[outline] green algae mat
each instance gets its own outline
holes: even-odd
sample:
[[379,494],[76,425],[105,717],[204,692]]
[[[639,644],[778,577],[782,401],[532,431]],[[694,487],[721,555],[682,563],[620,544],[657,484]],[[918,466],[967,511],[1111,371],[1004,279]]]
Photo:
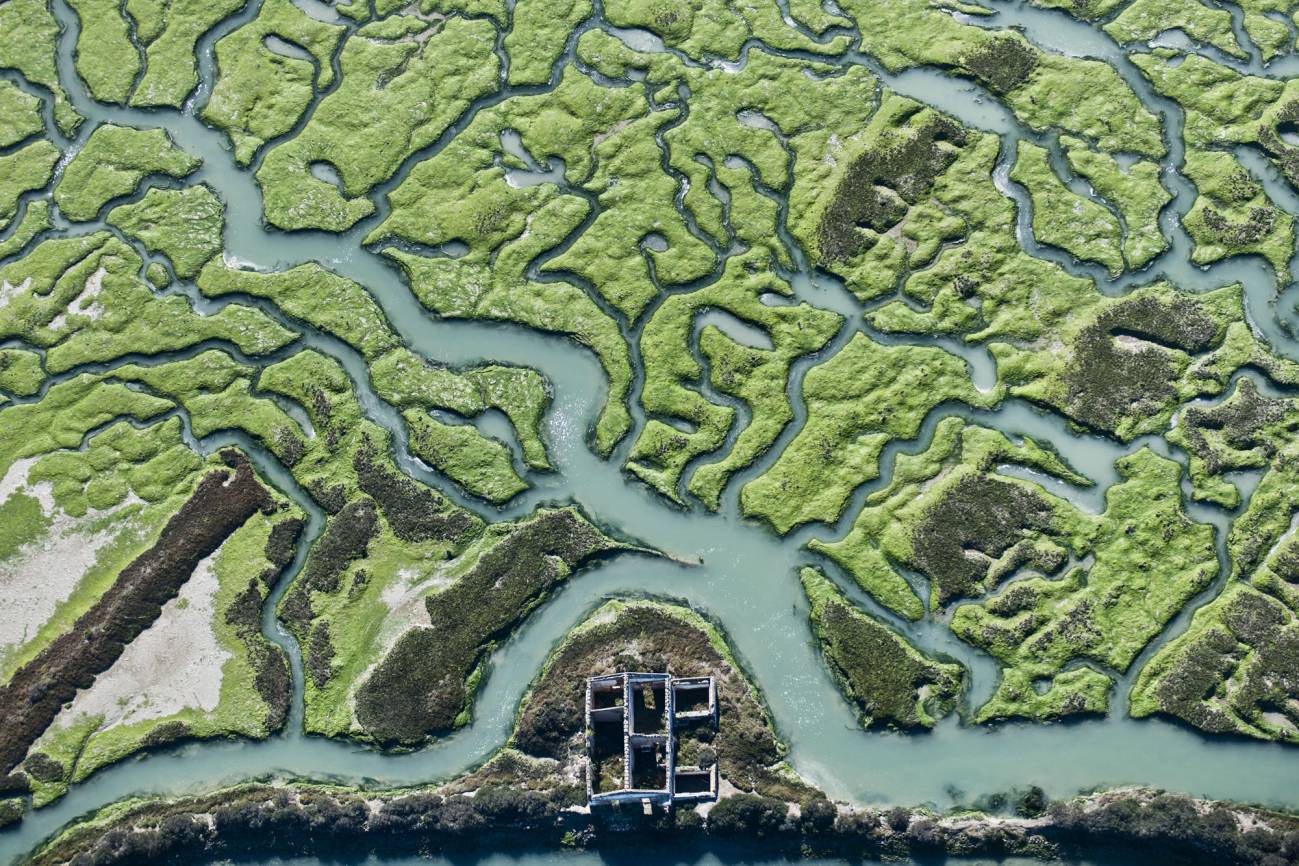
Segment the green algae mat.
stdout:
[[[1114,821],[1215,862],[1299,864],[1299,527],[1299,292],[1294,221],[1299,209],[1299,2],[1164,0],[352,0],[0,0],[0,861],[97,864],[426,853],[473,834],[535,832],[541,846],[594,848],[629,831],[779,843],[791,856],[1066,855],[1068,844],[1123,844]],[[691,728],[677,762],[717,775],[719,795],[647,818],[587,810],[587,780],[626,768],[588,760],[584,678],[633,669],[715,678],[716,729]]]

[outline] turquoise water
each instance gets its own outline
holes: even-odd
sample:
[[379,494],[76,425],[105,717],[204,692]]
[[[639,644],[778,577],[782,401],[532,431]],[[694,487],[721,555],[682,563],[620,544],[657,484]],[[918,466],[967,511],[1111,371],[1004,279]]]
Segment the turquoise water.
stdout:
[[[800,298],[849,316],[848,326],[822,354],[796,363],[789,390],[796,420],[769,455],[731,482],[719,514],[675,509],[619,472],[627,444],[608,462],[594,457],[586,438],[606,388],[593,356],[559,338],[507,326],[439,321],[426,314],[384,258],[361,247],[360,239],[387,214],[384,194],[402,180],[414,159],[378,191],[379,212],[344,235],[275,232],[262,228],[259,194],[250,172],[236,170],[220,136],[194,118],[212,84],[212,43],[255,14],[256,2],[200,41],[202,87],[184,111],[143,112],[95,104],[71,71],[77,20],[62,0],[53,3],[65,27],[59,69],[78,110],[94,121],[168,126],[182,146],[205,160],[194,180],[212,184],[227,205],[226,251],[233,258],[270,269],[315,260],[368,286],[411,348],[431,359],[455,365],[489,359],[531,365],[546,373],[556,394],[545,428],[556,473],[529,475],[534,487],[500,512],[456,493],[452,485],[405,452],[402,419],[373,394],[361,356],[338,341],[309,329],[303,342],[342,361],[370,418],[394,431],[399,461],[409,472],[451,492],[460,502],[493,519],[521,516],[543,501],[575,501],[607,525],[701,566],[691,569],[656,559],[627,556],[580,575],[558,591],[493,657],[468,727],[418,754],[395,756],[299,734],[301,672],[296,647],[268,613],[266,632],[290,650],[299,697],[287,732],[264,743],[223,742],[188,745],[105,770],[0,837],[0,862],[19,856],[66,821],[130,793],[189,791],[253,777],[306,776],[372,784],[405,784],[448,777],[480,763],[505,741],[518,701],[552,645],[606,597],[648,594],[682,599],[720,621],[768,699],[795,768],[834,797],[869,803],[931,803],[942,808],[1031,783],[1058,797],[1109,784],[1145,783],[1199,795],[1299,807],[1299,750],[1242,740],[1210,739],[1172,723],[1124,718],[1130,675],[1121,678],[1111,718],[1065,725],[1008,724],[989,729],[967,727],[950,717],[929,734],[865,733],[829,678],[808,630],[806,604],[794,574],[798,565],[819,560],[801,548],[810,538],[838,539],[868,492],[887,482],[894,454],[923,450],[940,419],[953,415],[1048,442],[1097,484],[1086,489],[1048,481],[1053,490],[1091,511],[1099,510],[1117,458],[1146,444],[1168,454],[1160,440],[1119,443],[1071,434],[1063,420],[1012,400],[993,413],[943,405],[930,414],[916,440],[891,443],[882,462],[885,477],[858,490],[840,525],[803,528],[784,539],[738,517],[737,489],[766,468],[806,418],[800,386],[807,368],[842,347],[862,324],[860,305],[833,280],[808,272],[801,253],[783,236],[799,269],[787,275]],[[1006,178],[1015,141],[1024,136],[1055,149],[1053,141],[1028,131],[984,92],[924,68],[887,76],[868,58],[850,52],[840,62],[866,64],[899,93],[921,100],[1004,138],[997,178],[1020,206],[1019,234],[1026,249],[1100,281],[1113,294],[1164,277],[1196,292],[1239,281],[1245,284],[1251,322],[1280,352],[1299,357],[1292,335],[1294,291],[1275,300],[1271,272],[1254,259],[1239,259],[1203,269],[1188,263],[1189,241],[1177,222],[1192,204],[1194,189],[1174,171],[1181,161],[1181,110],[1155,95],[1106,36],[1060,14],[993,0],[994,16],[976,22],[995,27],[1016,26],[1045,48],[1100,57],[1113,63],[1147,105],[1167,118],[1167,187],[1177,195],[1161,220],[1173,247],[1144,272],[1114,280],[1034,241],[1026,195]],[[990,659],[956,640],[941,623],[905,624],[883,611],[826,562],[820,562],[859,603],[895,624],[924,649],[957,658],[972,670],[970,704],[990,694],[998,672]],[[323,519],[285,470],[240,434],[219,434],[193,443],[205,452],[235,442],[250,452],[265,475],[312,512],[311,538]],[[978,385],[990,387],[995,373],[988,352],[949,340],[925,340],[962,355]],[[549,854],[481,859],[488,866],[606,862],[617,855]],[[1258,155],[1246,153],[1243,161],[1284,207],[1299,212],[1299,202]],[[1220,548],[1229,513],[1188,503],[1189,514],[1218,527]],[[709,320],[758,346],[765,336],[721,315]],[[532,164],[533,172],[514,172],[516,184],[554,179],[556,166]],[[1192,609],[1212,597],[1220,580],[1175,621],[1160,642],[1184,629]],[[507,442],[512,434],[498,415],[474,421]],[[623,33],[637,47],[662,48],[640,33]],[[1289,60],[1266,71],[1255,61],[1247,66],[1258,75],[1289,69]],[[182,286],[202,310],[220,307]],[[679,862],[711,866],[718,858],[702,855]],[[60,142],[76,148],[95,124],[89,122],[74,142]],[[330,16],[330,8],[313,2],[313,15]],[[70,228],[80,234],[103,226]]]

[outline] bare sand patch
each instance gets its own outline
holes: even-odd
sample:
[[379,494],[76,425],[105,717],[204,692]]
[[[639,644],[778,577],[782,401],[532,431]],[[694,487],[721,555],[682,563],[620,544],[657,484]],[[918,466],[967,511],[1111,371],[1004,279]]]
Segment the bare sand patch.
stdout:
[[213,563],[220,550],[200,562],[177,596],[164,605],[159,619],[127,646],[119,659],[87,689],[81,691],[59,716],[66,727],[83,717],[101,717],[100,728],[169,716],[189,707],[211,713],[219,704],[223,667],[232,654],[220,645],[212,625],[219,582]]
[[68,304],[64,311],[60,313],[50,322],[48,327],[52,330],[60,330],[67,326],[67,315],[70,313],[88,318],[92,321],[97,321],[101,316],[104,310],[99,301],[103,280],[106,275],[106,269],[102,266],[87,279],[81,293]]
[[0,564],[0,642],[0,660],[9,651],[29,641],[55,612],[59,604],[71,596],[82,579],[95,563],[101,549],[117,535],[121,528],[98,532],[89,532],[89,525],[109,512],[91,512],[81,518],[75,518],[56,508],[50,482],[27,485],[28,472],[39,457],[14,461],[0,482],[0,503],[17,493],[34,497],[52,522],[44,538],[26,544]]

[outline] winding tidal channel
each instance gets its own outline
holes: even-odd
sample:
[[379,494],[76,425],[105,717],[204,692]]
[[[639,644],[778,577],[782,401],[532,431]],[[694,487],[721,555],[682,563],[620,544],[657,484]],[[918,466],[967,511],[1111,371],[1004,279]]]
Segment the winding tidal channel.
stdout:
[[[871,803],[931,803],[940,808],[1033,783],[1055,797],[1123,783],[1141,783],[1202,796],[1299,807],[1299,748],[1209,737],[1166,721],[1128,719],[1126,697],[1133,676],[1158,645],[1184,630],[1194,609],[1218,593],[1226,574],[1225,535],[1231,512],[1186,501],[1187,514],[1217,527],[1220,569],[1217,582],[1182,613],[1120,680],[1110,717],[1069,724],[1004,724],[989,728],[967,726],[953,716],[925,734],[865,733],[832,681],[813,641],[796,568],[812,561],[822,566],[858,603],[889,621],[925,650],[957,658],[971,670],[970,705],[987,698],[997,681],[997,665],[934,622],[906,623],[879,607],[831,564],[802,548],[810,538],[841,538],[868,492],[888,483],[895,454],[923,451],[942,418],[958,414],[984,425],[1048,442],[1096,485],[1085,489],[1035,478],[1088,511],[1099,512],[1118,457],[1147,445],[1185,463],[1185,457],[1154,438],[1129,443],[1075,435],[1063,420],[1011,399],[994,412],[944,405],[931,412],[916,440],[891,443],[880,460],[883,477],[858,489],[839,526],[808,526],[782,538],[738,515],[738,487],[767,468],[806,419],[801,383],[807,369],[841,348],[863,324],[861,306],[837,283],[804,267],[788,276],[799,298],[846,315],[845,328],[824,352],[795,364],[788,388],[796,419],[765,457],[730,483],[719,512],[676,509],[620,471],[632,433],[609,461],[595,457],[586,438],[606,388],[595,357],[566,340],[519,328],[437,319],[423,309],[385,257],[360,242],[387,214],[386,194],[484,107],[511,95],[510,87],[477,102],[441,141],[411,159],[373,194],[379,211],[345,234],[283,233],[262,226],[260,193],[250,171],[236,168],[222,136],[195,118],[214,81],[213,43],[257,13],[258,0],[200,40],[200,89],[181,112],[113,108],[91,100],[72,68],[79,21],[63,0],[53,2],[63,26],[59,60],[62,83],[87,121],[75,141],[62,141],[71,155],[98,122],[167,127],[181,147],[205,161],[192,181],[210,184],[227,204],[226,255],[267,270],[315,261],[368,287],[408,346],[429,360],[455,366],[487,360],[535,366],[553,383],[554,399],[544,428],[555,472],[527,475],[533,487],[500,511],[465,496],[406,452],[401,415],[374,395],[362,357],[339,341],[259,305],[304,334],[302,342],[343,363],[370,418],[392,430],[401,466],[492,520],[522,516],[542,502],[573,501],[614,530],[702,566],[689,569],[658,558],[624,557],[573,577],[495,653],[475,702],[472,724],[428,749],[399,756],[301,734],[302,671],[299,652],[270,611],[323,525],[323,515],[274,458],[242,434],[217,434],[191,443],[205,453],[234,442],[252,456],[261,472],[313,515],[301,548],[264,613],[264,629],[293,659],[295,702],[286,730],[266,741],[194,743],[105,769],[0,836],[0,863],[17,859],[63,823],[106,803],[137,792],[177,792],[267,776],[304,776],[360,784],[399,785],[448,777],[479,764],[506,740],[520,699],[549,650],[600,601],[610,596],[655,595],[681,599],[719,621],[765,695],[796,770],[833,797]],[[928,68],[888,75],[875,61],[851,50],[832,62],[867,65],[890,88],[1002,137],[998,186],[1018,204],[1020,241],[1031,254],[1052,259],[1116,294],[1163,277],[1192,292],[1244,283],[1250,322],[1278,352],[1299,359],[1295,287],[1277,297],[1271,271],[1257,259],[1233,259],[1205,269],[1189,264],[1190,241],[1179,225],[1196,193],[1178,171],[1183,158],[1181,109],[1156,94],[1110,37],[1077,21],[1012,0],[986,0],[994,14],[971,23],[1018,28],[1045,50],[1096,57],[1111,63],[1165,127],[1164,184],[1176,196],[1160,218],[1171,247],[1143,272],[1115,279],[1033,239],[1027,193],[1006,178],[1020,137],[1048,146],[1058,169],[1065,165],[1054,139],[1031,132],[981,89]],[[1299,201],[1260,156],[1245,151],[1242,161],[1280,206],[1299,215]],[[951,340],[920,340],[962,355],[979,387],[991,387],[995,373],[987,351]],[[484,865],[603,861],[600,854],[484,856]],[[649,34],[618,31],[604,23],[598,12],[578,28],[603,27],[643,50],[657,47]],[[1232,65],[1259,76],[1293,72],[1299,56],[1264,67],[1256,60]],[[490,414],[476,422],[494,437],[512,438],[504,418]],[[189,286],[181,287],[202,311],[220,307]],[[332,8],[301,0],[308,14],[334,19]],[[722,316],[712,320],[744,341],[746,333]],[[103,223],[58,228],[72,234],[105,229]],[[139,361],[149,364],[197,353],[193,350]],[[1237,479],[1247,495],[1258,477]],[[785,236],[794,262],[806,260]],[[560,178],[537,167],[542,183]]]

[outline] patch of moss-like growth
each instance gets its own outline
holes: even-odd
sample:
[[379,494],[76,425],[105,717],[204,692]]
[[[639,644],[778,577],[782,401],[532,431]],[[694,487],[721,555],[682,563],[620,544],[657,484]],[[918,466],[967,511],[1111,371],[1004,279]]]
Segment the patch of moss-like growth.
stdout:
[[201,165],[201,160],[186,153],[177,146],[167,131],[161,128],[142,130],[105,123],[94,130],[87,141],[67,165],[54,189],[53,197],[62,214],[74,221],[93,220],[108,201],[133,192],[144,178],[157,173],[179,179],[193,172]]
[[549,210],[563,200],[565,207],[585,207],[585,202],[565,195],[563,189],[554,182],[517,186],[507,181],[507,169],[524,167],[517,155],[506,149],[503,138],[516,134],[519,148],[541,163],[563,160],[563,180],[573,184],[587,181],[595,170],[597,157],[591,145],[646,114],[644,87],[638,83],[626,88],[606,88],[571,66],[566,68],[555,89],[540,95],[519,95],[483,110],[438,153],[416,164],[389,196],[391,211],[383,223],[366,237],[367,244],[395,238],[434,249],[457,241],[469,248],[462,261],[480,261],[536,225],[550,235],[548,223],[558,217]]
[[84,374],[53,385],[39,402],[0,406],[0,419],[7,433],[0,443],[0,465],[6,473],[15,460],[41,455],[61,448],[78,448],[86,434],[117,418],[135,418],[142,421],[156,417],[172,408],[170,401],[148,394],[139,393],[116,383],[105,382],[103,377]]
[[545,84],[549,81],[553,66],[563,53],[573,28],[592,14],[593,8],[592,0],[519,0],[512,7],[512,27],[503,40],[503,47],[509,59],[508,83],[512,86]]
[[38,235],[52,228],[49,203],[43,199],[38,199],[28,203],[18,223],[12,230],[8,238],[0,241],[0,261],[20,252]]
[[[887,102],[870,122],[860,151],[853,154],[830,201],[820,216],[815,244],[818,264],[844,276],[853,285],[870,286],[870,281],[855,274],[865,254],[894,255],[906,246],[898,231],[914,206],[929,196],[935,179],[950,167],[967,141],[965,130],[953,120],[908,100],[894,100]],[[873,251],[883,237],[898,234],[884,251]]]
[[[646,373],[640,401],[650,419],[630,450],[626,468],[669,499],[681,502],[677,487],[690,460],[722,447],[735,416],[732,407],[715,404],[689,385],[705,376],[692,351],[696,317],[706,310],[722,310],[762,330],[771,340],[772,349],[751,349],[735,343],[714,324],[704,327],[698,340],[715,388],[745,401],[751,409],[751,421],[738,437],[730,454],[690,479],[690,490],[714,510],[727,479],[766,450],[793,416],[785,391],[790,365],[797,357],[822,349],[842,324],[840,316],[805,304],[772,306],[762,303],[763,294],[792,295],[790,288],[764,268],[765,256],[744,255],[731,258],[720,281],[694,292],[674,295],[661,304],[643,330],[640,343]],[[661,419],[676,419],[689,433]]]
[[179,278],[186,279],[196,276],[202,267],[221,250],[224,224],[224,207],[213,189],[204,184],[177,190],[151,188],[139,202],[115,207],[107,216],[108,223],[142,242],[148,250],[168,256]]
[[960,696],[964,673],[961,665],[941,662],[926,656],[885,624],[857,609],[825,575],[815,568],[804,567],[799,574],[811,607],[811,623],[828,665],[846,698],[856,707],[863,727],[929,728],[955,708]]
[[7,228],[18,212],[19,200],[24,194],[44,188],[52,180],[56,164],[61,155],[57,147],[47,140],[37,140],[15,151],[0,155],[0,230]]
[[420,409],[427,410],[444,409],[466,417],[475,417],[490,409],[498,409],[508,418],[520,443],[525,464],[538,470],[551,468],[540,429],[551,397],[547,383],[540,373],[529,368],[498,365],[485,365],[456,371],[430,363],[404,347],[385,354],[371,366],[371,377],[375,391],[386,401],[403,410]]
[[69,0],[69,5],[77,15],[80,27],[74,57],[75,70],[97,101],[121,104],[127,103],[141,69],[141,53],[132,40],[132,27],[124,10],[124,3],[119,0]]
[[[1246,578],[1258,571],[1280,544],[1293,535],[1296,495],[1299,485],[1299,439],[1293,402],[1288,400],[1283,415],[1275,420],[1263,418],[1257,436],[1261,443],[1255,450],[1236,450],[1244,443],[1240,439],[1215,442],[1211,446],[1223,470],[1258,466],[1260,456],[1266,461],[1266,468],[1243,511],[1232,522],[1227,538],[1227,547],[1233,578]],[[1238,401],[1228,401],[1223,408],[1223,416],[1245,408],[1245,404],[1231,405]],[[1262,410],[1270,415],[1276,415],[1281,407],[1272,407]]]
[[687,91],[689,111],[662,131],[670,167],[687,178],[681,203],[702,230],[724,249],[736,245],[765,249],[784,266],[793,267],[777,229],[778,212],[771,190],[789,195],[791,230],[804,249],[813,250],[816,221],[848,160],[837,152],[854,141],[875,111],[877,81],[865,68],[856,65],[842,68],[752,50],[740,68],[690,65],[671,53],[637,52],[602,30],[588,30],[578,39],[577,52],[580,60],[609,77],[643,77],[660,99]]
[[141,260],[131,248],[105,231],[84,237],[50,240],[38,245],[28,256],[0,268],[0,285],[8,287],[9,300],[0,310],[0,336],[20,338],[46,350],[45,365],[50,372],[61,372],[86,363],[108,361],[128,353],[154,354],[184,348],[209,339],[225,339],[251,355],[264,355],[291,343],[297,336],[257,309],[233,303],[210,315],[197,314],[183,295],[156,296],[140,277]]
[[917,249],[902,266],[883,269],[874,291],[893,291],[900,281],[903,296],[865,313],[870,325],[888,333],[963,335],[968,342],[991,342],[995,348],[1002,339],[1016,346],[1030,343],[1044,348],[1051,343],[1063,320],[1101,297],[1092,280],[1075,277],[1053,262],[1026,254],[1017,241],[1014,202],[998,190],[993,180],[1001,141],[993,135],[965,131],[970,140],[947,171],[934,179],[930,217],[920,221],[908,236],[917,239]]
[[334,273],[315,263],[303,264],[286,271],[258,271],[232,267],[221,258],[214,257],[198,273],[196,283],[200,291],[209,298],[244,294],[269,300],[291,317],[304,321],[352,346],[371,362],[399,347],[400,340],[390,327],[382,310],[367,290],[358,283]]
[[1211,406],[1189,405],[1180,412],[1176,427],[1166,436],[1169,442],[1184,449],[1188,455],[1192,494],[1196,499],[1215,503],[1227,508],[1235,508],[1240,502],[1239,489],[1223,475],[1228,472],[1269,468],[1279,452],[1294,436],[1299,426],[1291,401],[1266,397],[1260,394],[1251,379],[1242,377],[1226,400]]
[[[1155,157],[1163,154],[1158,119],[1146,109],[1112,66],[1105,62],[1042,52],[1021,36],[1010,31],[995,31],[961,21],[940,5],[916,0],[849,0],[840,5],[858,23],[862,36],[860,49],[878,59],[890,72],[921,65],[936,65],[981,82],[996,92],[1024,123],[1035,130],[1055,129],[1093,141],[1105,152],[1129,151]],[[889,26],[873,26],[886,20]]]
[[1106,491],[1106,509],[1092,522],[1082,551],[1094,558],[1090,567],[1074,567],[1058,580],[1034,575],[1014,580],[982,602],[957,607],[950,626],[956,635],[993,655],[1005,666],[995,695],[975,713],[976,721],[1020,716],[1042,719],[1078,713],[1103,713],[1108,705],[1111,677],[1086,665],[1122,672],[1193,596],[1207,587],[1217,573],[1212,526],[1192,522],[1182,513],[1179,465],[1144,449],[1121,459],[1117,465],[1121,480]]
[[[246,294],[269,299],[293,318],[302,319],[356,348],[370,363],[371,377],[378,396],[400,409],[446,409],[469,418],[495,407],[504,412],[515,428],[529,466],[549,468],[539,429],[549,397],[544,379],[530,369],[488,365],[459,372],[430,364],[403,346],[379,306],[362,285],[310,263],[282,272],[262,272],[229,267],[222,259],[213,258],[196,278],[199,289],[207,296]],[[437,444],[427,428],[439,426],[429,418],[412,421],[412,449],[476,493],[495,500],[507,486],[516,493],[522,483],[513,472],[508,452],[470,427],[441,435]],[[482,460],[495,469],[501,482],[479,486],[465,461]],[[454,440],[456,459],[430,459]],[[416,443],[415,426],[424,431]]]
[[11,81],[0,81],[0,149],[8,148],[28,138],[40,134],[44,131],[44,123],[41,114],[41,100],[37,97],[27,93]]
[[1288,142],[1283,135],[1299,117],[1299,82],[1243,74],[1195,53],[1185,54],[1167,49],[1158,49],[1152,53],[1135,53],[1131,59],[1160,93],[1177,101],[1185,110],[1184,137],[1189,148],[1188,157],[1195,154],[1200,158],[1198,168],[1209,183],[1229,180],[1235,169],[1222,163],[1230,155],[1200,153],[1200,148],[1222,149],[1235,144],[1257,144],[1274,163],[1292,187],[1299,189],[1299,147]]
[[833,55],[841,53],[848,47],[849,37],[841,35],[822,43],[810,38],[784,18],[779,7],[761,3],[733,3],[726,0],[612,0],[604,6],[605,17],[613,26],[646,29],[660,36],[665,44],[697,60],[719,57],[733,61],[739,59],[742,47],[751,38],[777,49]]
[[469,492],[498,505],[503,504],[528,487],[514,469],[510,450],[503,443],[483,435],[472,425],[446,423],[419,410],[410,410],[403,414],[408,426],[412,452]]
[[1124,224],[1122,247],[1124,261],[1129,269],[1141,269],[1169,245],[1163,236],[1158,223],[1159,214],[1173,196],[1159,183],[1160,166],[1151,160],[1139,160],[1124,167],[1110,155],[1090,149],[1080,140],[1062,136],[1061,143],[1071,170],[1086,181],[1121,214]]
[[1224,9],[1208,7],[1194,0],[1136,0],[1124,8],[1121,13],[1101,29],[1121,44],[1148,42],[1161,33],[1176,27],[1193,40],[1216,47],[1224,53],[1248,61],[1249,54],[1238,44],[1234,33],[1231,14]]
[[[56,124],[65,135],[71,136],[83,120],[73,107],[60,83],[56,62],[56,46],[62,27],[54,17],[48,0],[9,0],[0,6],[0,69],[12,69],[32,83],[48,89],[53,96],[53,111]],[[5,175],[0,169],[0,178]]]
[[40,355],[35,352],[21,349],[0,349],[0,391],[19,396],[29,396],[36,393],[45,377]]
[[467,723],[480,668],[498,640],[509,634],[557,585],[594,558],[630,548],[605,536],[575,509],[541,510],[516,523],[495,525],[464,558],[434,584],[443,587],[422,598],[427,620],[415,619],[356,691],[356,718],[368,738],[389,745],[413,745]]
[[[565,251],[546,263],[542,272],[570,272],[584,278],[612,306],[634,323],[659,291],[654,282],[664,286],[681,285],[709,274],[715,263],[715,255],[707,244],[693,236],[674,205],[678,183],[661,168],[662,153],[654,137],[678,115],[665,109],[616,128],[594,144],[595,170],[581,186],[597,200],[596,218]],[[666,246],[660,251],[646,245],[646,238],[656,235]]]
[[883,344],[857,333],[840,352],[808,371],[802,384],[809,419],[769,469],[743,487],[740,501],[744,515],[765,518],[781,535],[810,520],[832,523],[840,516],[856,486],[879,476],[879,456],[889,440],[914,438],[929,411],[946,401],[959,401],[974,405],[991,405],[997,398],[996,393],[980,394],[970,381],[965,362],[940,348]]
[[1273,268],[1278,286],[1290,283],[1289,260],[1294,252],[1295,241],[1292,217],[1272,203],[1261,185],[1239,163],[1231,153],[1187,152],[1184,173],[1196,185],[1199,195],[1182,222],[1195,244],[1190,260],[1197,264],[1208,264],[1231,256],[1253,254],[1261,255]]
[[1256,338],[1244,318],[1240,287],[1232,286],[1198,295],[1183,294],[1161,282],[1116,299],[1096,297],[1062,313],[1053,333],[1043,334],[1032,350],[995,342],[990,348],[997,361],[999,379],[1009,387],[1009,393],[1054,407],[1080,426],[1108,432],[1125,441],[1143,434],[1164,431],[1178,406],[1195,397],[1222,393],[1235,370],[1246,365],[1258,365],[1287,381],[1296,374],[1292,364],[1278,359]]
[[145,69],[130,99],[130,105],[137,107],[180,107],[199,83],[196,46],[199,39],[215,26],[242,8],[247,0],[174,0],[170,3],[159,0],[127,0],[124,9],[133,22],[136,41],[144,47]]
[[888,608],[915,619],[923,613],[909,584],[896,569],[895,564],[919,571],[931,582],[931,609],[958,598],[980,596],[1021,566],[1032,566],[1051,574],[1065,563],[1070,548],[1081,548],[1084,528],[1071,506],[1034,484],[995,472],[999,465],[1017,465],[1081,485],[1090,484],[1055,455],[1027,437],[1017,445],[998,432],[965,424],[959,417],[940,421],[928,449],[916,455],[898,455],[890,485],[868,496],[848,535],[836,542],[811,541],[808,548],[825,554],[842,566],[867,591]]
[[[260,146],[291,131],[310,105],[315,94],[333,84],[332,55],[346,28],[315,20],[288,0],[266,0],[253,20],[220,39],[215,46],[217,74],[212,93],[201,113],[204,121],[230,135],[238,165],[249,165]],[[310,59],[287,53],[295,49],[306,53]],[[290,45],[290,49],[275,48],[277,39]]]
[[712,676],[717,696],[717,724],[707,721],[677,727],[677,766],[717,767],[720,778],[739,789],[791,800],[804,796],[808,790],[783,760],[785,749],[758,691],[736,659],[719,628],[691,609],[663,602],[614,600],[604,603],[567,634],[550,655],[522,703],[511,745],[526,755],[559,761],[559,772],[586,773],[585,689],[587,677],[630,671],[666,671],[677,677]]
[[1114,277],[1124,270],[1119,223],[1112,213],[1101,205],[1068,189],[1051,167],[1047,150],[1026,140],[1019,140],[1017,158],[1009,178],[1027,188],[1032,204],[1032,227],[1034,235],[1040,242],[1064,249],[1078,259],[1100,263]]
[[569,337],[594,351],[609,379],[609,390],[592,434],[597,452],[606,456],[632,426],[626,404],[632,376],[628,347],[615,321],[603,312],[583,291],[565,282],[541,282],[526,279],[524,271],[534,256],[557,243],[583,220],[585,204],[569,196],[544,207],[535,230],[505,246],[490,266],[485,256],[477,261],[417,256],[389,248],[385,253],[400,263],[417,297],[426,307],[445,317],[514,322]]
[[[490,92],[498,85],[499,61],[493,50],[495,31],[489,21],[454,18],[438,24],[415,18],[396,17],[362,28],[345,42],[340,58],[342,81],[315,109],[300,134],[269,149],[256,175],[263,192],[265,220],[279,228],[343,231],[374,210],[373,202],[364,197],[374,186],[391,177],[406,158],[435,141],[475,98]],[[322,179],[320,165],[328,168],[338,180]],[[392,33],[393,25],[409,24],[405,31]],[[366,147],[351,146],[357,140],[368,142]]]
[[1299,553],[1293,536],[1276,545],[1260,568],[1245,581],[1232,580],[1218,597],[1196,612],[1187,630],[1160,649],[1142,670],[1133,688],[1130,707],[1133,716],[1168,715],[1209,733],[1233,733],[1263,739],[1299,743],[1299,677],[1299,621],[1295,613],[1299,595]]

